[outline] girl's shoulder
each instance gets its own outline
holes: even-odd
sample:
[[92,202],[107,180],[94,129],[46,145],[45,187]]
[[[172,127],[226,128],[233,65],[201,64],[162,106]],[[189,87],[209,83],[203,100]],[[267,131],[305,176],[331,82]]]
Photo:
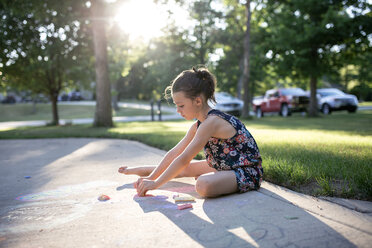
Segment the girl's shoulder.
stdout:
[[198,121],[197,123],[197,127],[203,126],[203,128],[206,128],[211,130],[215,130],[226,125],[229,125],[229,123],[227,122],[222,118],[218,116],[214,115],[208,115],[208,117],[202,122]]
[[237,131],[228,121],[223,118],[219,116],[214,115],[210,115],[203,123],[203,128],[210,130],[211,136],[212,137],[222,139],[227,139],[235,135]]
[[236,129],[240,129],[242,125],[242,123],[239,119],[234,116],[223,112],[218,110],[212,109],[208,114],[208,118],[214,116],[220,117],[219,118],[224,120],[231,125]]

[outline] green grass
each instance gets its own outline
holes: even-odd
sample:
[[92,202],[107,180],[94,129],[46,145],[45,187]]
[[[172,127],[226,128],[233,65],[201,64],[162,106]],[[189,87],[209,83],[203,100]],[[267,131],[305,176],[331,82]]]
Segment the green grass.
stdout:
[[[324,116],[317,118],[309,118],[296,115],[286,118],[275,116],[243,121],[256,140],[260,149],[263,160],[264,174],[265,180],[278,184],[297,191],[313,195],[333,196],[357,199],[362,199],[372,201],[372,111],[360,111],[354,115],[346,112],[333,113],[329,116]],[[182,121],[173,121],[169,122],[144,122],[118,123],[112,128],[94,128],[89,125],[79,125],[52,127],[33,127],[21,128],[0,132],[0,139],[29,138],[96,137],[103,138],[115,138],[136,140],[166,150],[172,148],[185,134],[192,122]],[[197,158],[203,158],[200,152]]]
[[357,105],[362,106],[372,106],[372,102],[361,102]]
[[[18,121],[41,120],[52,120],[52,108],[50,103],[48,104],[41,103],[35,105],[35,112],[32,104],[22,103],[17,104],[0,104],[0,122],[11,121]],[[58,110],[60,119],[64,119],[89,118],[93,118],[95,111],[95,106],[68,105],[58,105]],[[129,108],[119,108],[119,111],[113,111],[113,116],[127,116],[146,115],[150,115],[150,111],[148,110]]]

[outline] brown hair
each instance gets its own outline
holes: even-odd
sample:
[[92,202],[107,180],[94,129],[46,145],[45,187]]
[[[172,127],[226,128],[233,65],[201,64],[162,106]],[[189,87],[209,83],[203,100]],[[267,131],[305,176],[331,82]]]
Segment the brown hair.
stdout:
[[[165,89],[165,96],[169,99],[173,93],[178,92],[184,92],[186,97],[192,99],[196,98],[201,94],[205,95],[206,101],[211,100],[214,102],[216,102],[214,94],[216,86],[216,79],[214,75],[206,68],[202,67],[197,69],[193,66],[192,69],[183,71],[173,80],[170,86]],[[168,93],[170,90],[170,94]]]

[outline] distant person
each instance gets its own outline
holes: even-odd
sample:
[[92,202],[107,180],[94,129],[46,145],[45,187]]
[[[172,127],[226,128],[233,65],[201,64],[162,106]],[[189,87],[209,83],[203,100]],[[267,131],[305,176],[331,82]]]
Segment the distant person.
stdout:
[[[134,184],[139,196],[145,196],[147,191],[156,189],[176,177],[196,177],[196,191],[203,197],[214,197],[237,192],[241,193],[258,189],[262,181],[263,172],[262,161],[256,142],[242,122],[235,117],[211,108],[208,104],[208,100],[215,101],[214,95],[216,84],[215,76],[205,68],[193,69],[181,72],[174,80],[171,85],[166,88],[165,92],[166,96],[171,95],[180,115],[187,120],[197,119],[182,140],[166,154],[158,166],[149,166],[129,168],[121,167],[118,171],[124,174],[134,174],[141,177]],[[196,161],[191,160],[204,148],[206,160]]]

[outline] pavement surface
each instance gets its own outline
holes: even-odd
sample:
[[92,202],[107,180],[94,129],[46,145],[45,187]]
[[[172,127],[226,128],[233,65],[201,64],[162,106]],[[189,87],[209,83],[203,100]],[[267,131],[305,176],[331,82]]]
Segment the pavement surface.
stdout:
[[[173,180],[157,190],[149,191],[154,197],[137,197],[132,184],[138,177],[119,174],[117,170],[121,165],[136,166],[159,163],[165,152],[134,141],[105,139],[75,139],[0,140],[0,247],[214,247],[371,247],[372,239],[372,203],[368,202],[329,198],[321,199],[297,193],[269,183],[264,182],[260,190],[212,199],[204,199],[199,197],[194,188],[195,182],[194,178],[182,178]],[[191,209],[179,210],[172,196],[177,195],[183,196],[194,196],[195,200]],[[98,197],[103,194],[108,195],[111,199],[107,201],[99,201]]]

